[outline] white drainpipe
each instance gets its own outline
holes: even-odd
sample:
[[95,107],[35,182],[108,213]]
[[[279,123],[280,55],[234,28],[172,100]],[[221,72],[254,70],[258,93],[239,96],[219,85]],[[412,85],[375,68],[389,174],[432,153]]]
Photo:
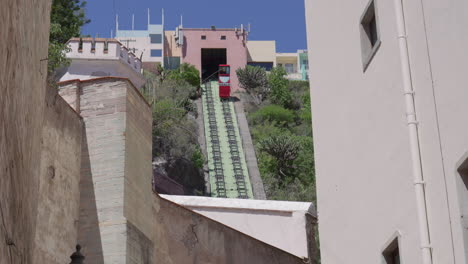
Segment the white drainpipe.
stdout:
[[408,52],[408,48],[402,0],[394,0],[396,14],[401,66],[406,106],[409,135],[413,172],[418,217],[421,248],[423,260],[423,264],[432,264],[432,255],[430,241],[429,229],[425,193],[425,184],[423,175],[420,149],[418,131],[418,124],[414,100],[414,90],[412,85],[410,65]]

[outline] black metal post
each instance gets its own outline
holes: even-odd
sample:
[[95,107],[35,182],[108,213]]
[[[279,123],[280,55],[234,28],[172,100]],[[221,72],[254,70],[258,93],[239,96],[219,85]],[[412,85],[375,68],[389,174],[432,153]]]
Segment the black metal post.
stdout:
[[76,251],[70,256],[71,260],[71,263],[69,264],[84,264],[84,261],[85,257],[81,254],[80,249],[81,251],[81,246],[78,244],[76,247]]

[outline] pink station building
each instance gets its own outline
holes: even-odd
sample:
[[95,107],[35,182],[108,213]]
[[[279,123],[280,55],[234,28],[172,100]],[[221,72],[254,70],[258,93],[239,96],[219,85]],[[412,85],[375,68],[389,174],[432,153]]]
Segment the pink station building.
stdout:
[[237,29],[183,29],[183,37],[182,54],[181,58],[183,63],[188,63],[196,66],[199,70],[203,81],[209,78],[216,74],[219,65],[223,64],[227,64],[231,66],[231,84],[234,91],[239,88],[239,83],[235,71],[239,68],[247,66],[247,31]]

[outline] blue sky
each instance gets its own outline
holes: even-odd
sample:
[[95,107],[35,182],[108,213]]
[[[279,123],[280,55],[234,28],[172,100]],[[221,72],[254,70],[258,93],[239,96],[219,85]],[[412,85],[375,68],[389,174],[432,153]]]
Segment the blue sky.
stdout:
[[147,19],[147,7],[151,12],[151,24],[161,24],[161,11],[164,7],[165,13],[166,30],[173,30],[179,23],[181,14],[183,15],[184,27],[209,27],[213,25],[219,28],[230,28],[251,23],[251,34],[248,39],[255,40],[277,40],[277,52],[294,52],[299,49],[306,49],[305,17],[304,10],[304,0],[173,0],[87,0],[86,15],[92,22],[83,27],[82,33],[93,36],[110,37],[110,31],[115,28],[115,13],[119,14],[119,29],[131,29],[131,16],[135,13],[135,29],[146,29]]

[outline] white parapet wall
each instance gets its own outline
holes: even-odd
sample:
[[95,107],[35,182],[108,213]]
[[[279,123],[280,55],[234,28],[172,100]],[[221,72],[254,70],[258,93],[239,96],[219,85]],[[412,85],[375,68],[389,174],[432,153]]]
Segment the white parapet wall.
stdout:
[[69,49],[66,54],[67,58],[71,59],[71,63],[64,74],[59,81],[64,81],[76,79],[85,80],[101,77],[119,77],[128,78],[138,89],[146,82],[142,74],[142,61],[118,41],[114,39],[96,38],[71,38],[68,43]]
[[316,213],[314,205],[308,202],[296,202],[240,199],[216,198],[187,196],[160,195],[164,198],[183,206],[212,219],[259,240],[295,255],[299,257],[307,257],[306,218],[307,213],[311,214],[316,217]]

